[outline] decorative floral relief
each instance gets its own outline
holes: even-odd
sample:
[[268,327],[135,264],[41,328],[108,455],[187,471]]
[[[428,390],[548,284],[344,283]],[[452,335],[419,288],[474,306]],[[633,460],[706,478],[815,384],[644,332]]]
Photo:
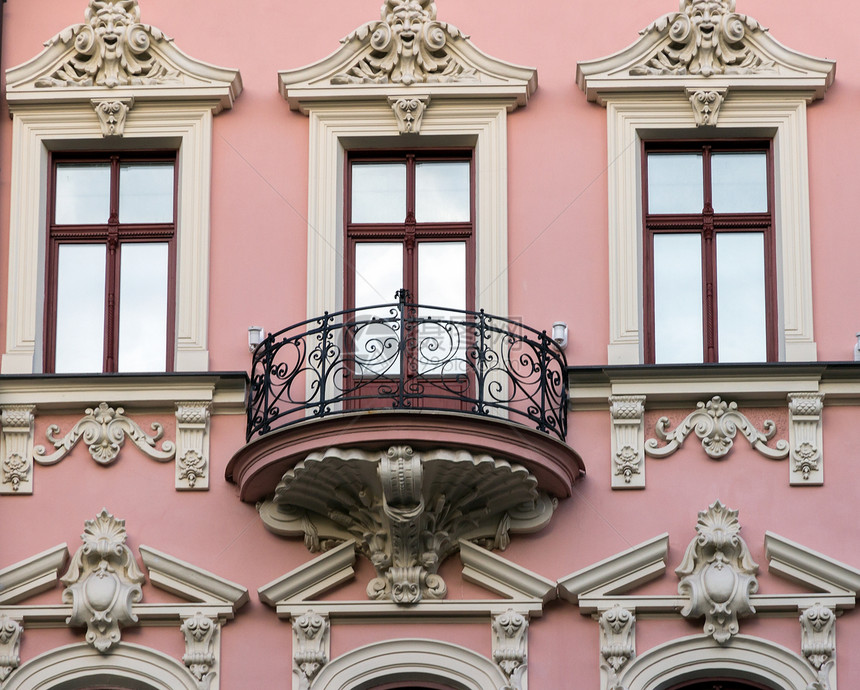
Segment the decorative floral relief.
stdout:
[[151,51],[152,43],[171,41],[158,29],[140,23],[140,11],[137,0],[91,0],[85,12],[85,23],[71,26],[44,44],[50,46],[58,43],[74,50],[72,57],[53,73],[36,81],[36,87],[97,86],[111,88],[130,85],[147,85],[181,81],[178,71],[158,59]]
[[790,430],[792,471],[792,484],[823,484],[822,429],[823,393],[794,393],[789,395]]
[[198,612],[193,616],[185,620],[180,628],[185,638],[186,651],[182,658],[185,665],[198,681],[202,690],[206,690],[210,684],[216,662],[215,647],[215,642],[219,627],[217,621]]
[[769,419],[764,422],[763,431],[759,432],[745,415],[739,412],[735,402],[726,403],[718,396],[714,396],[710,401],[697,403],[697,410],[688,415],[673,431],[667,431],[670,423],[668,417],[661,417],[656,424],[656,435],[668,445],[660,447],[658,440],[653,438],[646,441],[645,452],[650,456],[660,458],[667,457],[680,448],[691,433],[695,433],[702,441],[703,448],[708,456],[714,459],[720,459],[726,456],[732,447],[734,438],[739,430],[754,449],[766,457],[776,460],[787,458],[789,451],[789,444],[784,440],[779,440],[773,448],[767,446],[767,441],[776,434],[776,424]]
[[726,90],[706,90],[702,89],[698,90],[689,89],[687,92],[693,111],[697,127],[700,126],[715,126],[717,123],[720,109],[725,97]]
[[819,671],[833,657],[835,650],[835,623],[836,617],[833,610],[818,603],[802,612],[799,619],[801,624],[802,638],[801,648],[804,655],[812,666]]
[[618,678],[619,673],[635,655],[635,628],[636,618],[633,612],[616,604],[601,615],[599,620],[600,630],[600,636],[601,668],[606,675],[607,685],[610,690],[621,690],[622,686]]
[[4,614],[0,615],[0,684],[11,674],[10,673],[20,665],[20,644],[23,631],[23,626],[17,621]]
[[419,133],[424,113],[430,102],[430,96],[415,96],[411,97],[389,97],[389,101],[397,120],[400,134]]
[[757,21],[745,15],[735,13],[735,0],[680,0],[680,12],[663,16],[640,33],[644,35],[655,34],[660,37],[668,37],[668,42],[644,64],[630,69],[630,75],[698,75],[707,77],[717,74],[746,74],[774,70],[774,63],[756,52],[746,39],[748,32],[759,33],[766,31]]
[[0,462],[0,494],[17,493],[28,494],[32,493],[32,447],[33,439],[34,405],[6,405],[0,411],[0,424],[2,424],[2,439],[0,445],[3,449],[3,456]]
[[210,412],[210,403],[203,401],[184,401],[176,403],[176,489],[203,490],[208,489],[208,435]]
[[494,635],[493,654],[493,659],[502,670],[509,681],[511,690],[519,690],[522,686],[522,682],[527,666],[526,639],[529,623],[527,617],[509,608],[505,613],[494,615],[492,625]]
[[146,434],[139,425],[124,415],[123,407],[111,408],[105,403],[100,403],[98,407],[85,409],[85,416],[76,423],[70,432],[60,439],[55,436],[61,429],[56,425],[52,425],[48,428],[47,437],[57,450],[52,455],[46,455],[45,446],[37,446],[34,451],[34,459],[41,464],[48,465],[55,464],[64,458],[82,438],[90,453],[97,464],[108,465],[116,459],[127,435],[141,451],[153,459],[161,462],[173,459],[175,452],[175,445],[170,441],[164,441],[160,451],[155,445],[163,436],[163,426],[155,421],[151,426],[156,433],[152,436]]
[[329,620],[325,617],[310,610],[294,619],[292,624],[294,645],[293,658],[294,671],[298,676],[301,690],[307,689],[315,676],[328,661],[328,657],[326,649],[329,632]]
[[644,455],[643,451],[644,431],[644,410],[645,396],[638,395],[620,396],[609,397],[613,433],[612,442],[613,459],[612,484],[614,489],[637,488],[644,488]]
[[475,71],[459,63],[446,47],[449,39],[465,38],[458,29],[446,23],[437,21],[435,0],[385,0],[382,9],[382,20],[365,24],[344,39],[342,44],[356,39],[371,49],[356,65],[332,78],[332,84],[365,83],[393,83],[407,86],[418,83],[469,81],[476,80]]
[[116,519],[104,508],[95,519],[86,522],[82,539],[83,543],[74,556],[68,570],[60,580],[67,586],[63,593],[63,601],[72,604],[72,612],[66,622],[72,626],[83,626],[87,628],[86,641],[101,653],[109,652],[120,640],[120,627],[136,624],[138,620],[131,607],[142,599],[141,584],[144,580],[144,575],[139,569],[131,551],[125,543],[126,539],[125,521]]
[[753,561],[746,543],[739,535],[738,511],[728,509],[718,500],[706,511],[700,512],[696,529],[698,535],[688,546],[682,562],[675,572],[681,579],[678,592],[689,599],[680,614],[686,618],[705,617],[704,633],[713,637],[718,644],[725,644],[739,631],[738,618],[756,613],[749,596],[758,590],[756,575],[759,566]]
[[92,103],[99,121],[101,128],[103,137],[119,137],[123,136],[127,115],[134,103],[133,97],[127,99],[105,100],[92,99]]

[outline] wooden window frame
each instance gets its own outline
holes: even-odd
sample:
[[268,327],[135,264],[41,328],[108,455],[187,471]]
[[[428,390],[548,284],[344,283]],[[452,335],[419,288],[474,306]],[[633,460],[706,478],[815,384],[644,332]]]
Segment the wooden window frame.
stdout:
[[[355,308],[355,247],[358,242],[402,242],[404,246],[403,257],[403,287],[408,291],[408,302],[420,303],[421,297],[418,292],[418,253],[415,249],[418,243],[435,242],[466,241],[466,310],[473,310],[475,301],[475,268],[476,264],[475,243],[475,165],[473,148],[455,148],[451,149],[429,149],[385,151],[351,151],[345,158],[345,178],[344,223],[346,242],[344,266],[344,309]],[[466,222],[415,222],[415,172],[416,162],[468,161],[470,166],[470,220]],[[407,164],[406,217],[401,223],[352,223],[352,163],[383,162],[403,162]],[[396,296],[386,296],[382,302],[395,301]]]
[[[166,243],[168,248],[167,300],[165,358],[165,372],[171,372],[174,366],[176,303],[176,232],[178,212],[178,168],[176,151],[146,151],[51,153],[49,162],[46,265],[45,280],[46,307],[44,314],[44,353],[45,371],[49,373],[55,370],[58,287],[58,262],[60,246],[66,244],[105,244],[107,248],[105,275],[105,317],[102,372],[118,372],[119,343],[120,281],[121,247],[126,244],[145,243]],[[173,221],[169,223],[119,223],[119,166],[127,162],[168,162],[173,164]],[[110,215],[106,224],[56,224],[56,182],[58,165],[70,163],[110,163]]]
[[[644,272],[643,306],[645,327],[644,348],[645,363],[654,364],[656,359],[655,333],[654,274],[654,236],[658,234],[700,234],[702,243],[702,295],[703,363],[719,363],[716,269],[716,235],[721,233],[762,231],[764,239],[766,362],[778,361],[777,318],[778,310],[777,297],[773,141],[766,139],[722,139],[717,140],[669,141],[651,140],[642,142],[641,162]],[[712,204],[710,157],[714,151],[722,153],[761,152],[766,153],[767,195],[768,211],[761,213],[715,213]],[[653,153],[701,153],[703,157],[703,212],[696,214],[650,214],[648,207],[648,155]]]

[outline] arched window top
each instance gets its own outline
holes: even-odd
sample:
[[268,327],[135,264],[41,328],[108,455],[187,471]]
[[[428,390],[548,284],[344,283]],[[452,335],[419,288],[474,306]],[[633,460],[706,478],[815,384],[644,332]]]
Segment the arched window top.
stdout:
[[129,690],[199,690],[195,680],[183,665],[163,653],[133,644],[123,643],[108,655],[103,655],[87,644],[81,643],[58,648],[42,654],[23,664],[7,679],[8,687],[18,690],[79,690],[95,688],[121,688]]
[[311,686],[315,690],[410,690],[414,688],[437,688],[447,690],[496,690],[508,684],[499,668],[488,659],[464,647],[444,642],[421,639],[403,639],[373,643],[347,653],[333,660],[322,669]]
[[660,645],[636,658],[624,671],[619,679],[628,690],[679,690],[687,687],[684,682],[703,681],[717,677],[736,679],[743,687],[779,690],[806,690],[817,678],[815,672],[798,655],[779,645],[756,637],[736,635],[729,646],[724,647],[716,644],[712,638],[705,636],[685,637]]

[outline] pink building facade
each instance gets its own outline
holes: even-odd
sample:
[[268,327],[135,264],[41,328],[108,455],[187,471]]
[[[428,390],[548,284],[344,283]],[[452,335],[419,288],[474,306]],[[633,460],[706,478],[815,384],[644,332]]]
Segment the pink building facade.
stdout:
[[859,245],[848,220],[860,168],[850,131],[860,102],[860,59],[851,30],[856,9],[789,0],[572,1],[541,8],[491,0],[402,0],[313,3],[178,3],[165,0],[7,0],[3,6],[0,147],[0,689],[125,688],[152,690],[352,689],[851,690],[860,676],[860,571],[853,457],[860,444],[860,371],[855,343],[860,299],[850,280]]

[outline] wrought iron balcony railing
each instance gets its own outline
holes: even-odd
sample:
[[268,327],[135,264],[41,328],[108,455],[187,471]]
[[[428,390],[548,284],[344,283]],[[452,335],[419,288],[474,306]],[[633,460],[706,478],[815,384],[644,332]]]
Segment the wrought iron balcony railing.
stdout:
[[247,412],[247,439],[299,422],[359,410],[442,410],[482,416],[505,417],[564,440],[566,435],[566,361],[563,353],[545,332],[540,332],[518,322],[484,313],[406,303],[401,295],[400,302],[325,314],[267,336],[254,352]]

